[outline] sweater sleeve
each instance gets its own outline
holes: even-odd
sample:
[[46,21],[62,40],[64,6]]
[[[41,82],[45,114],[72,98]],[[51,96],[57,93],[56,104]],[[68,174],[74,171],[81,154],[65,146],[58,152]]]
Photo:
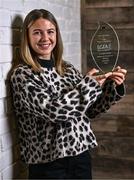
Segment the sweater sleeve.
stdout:
[[72,116],[80,116],[84,113],[85,113],[87,107],[89,107],[94,103],[101,92],[101,89],[97,82],[93,79],[87,76],[84,77],[73,89],[66,93],[58,97],[55,97],[53,93],[52,85],[46,82],[44,82],[37,80],[35,76],[31,73],[31,74],[26,70],[22,67],[19,67],[19,68],[15,70],[11,78],[11,83],[13,91],[13,96],[14,106],[16,113],[25,112],[33,115],[37,117],[46,119],[55,123],[60,121],[64,121],[68,120],[72,118]]
[[124,84],[118,85],[119,86],[114,86],[114,82],[112,80],[108,79],[105,83],[102,88],[102,93],[97,99],[91,106],[87,108],[86,113],[86,115],[90,118],[94,118],[101,113],[104,113],[108,111],[111,106],[115,104],[125,95],[125,90],[126,92]]

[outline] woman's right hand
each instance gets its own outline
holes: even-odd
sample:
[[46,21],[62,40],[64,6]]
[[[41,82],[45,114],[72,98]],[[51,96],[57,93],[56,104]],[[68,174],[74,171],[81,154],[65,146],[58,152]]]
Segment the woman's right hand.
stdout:
[[92,69],[86,74],[94,78],[100,85],[101,86],[102,86],[106,79],[112,75],[112,72],[109,72],[101,75],[97,75],[98,72],[99,74],[99,70],[98,70],[94,68]]

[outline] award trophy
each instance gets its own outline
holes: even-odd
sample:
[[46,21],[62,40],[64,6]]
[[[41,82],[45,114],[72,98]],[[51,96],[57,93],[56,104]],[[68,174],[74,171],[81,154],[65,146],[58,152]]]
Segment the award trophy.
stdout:
[[112,71],[113,71],[116,66],[118,60],[119,54],[120,45],[118,36],[116,32],[113,27],[109,24],[108,23],[100,22],[98,27],[91,40],[90,47],[90,49],[91,55],[97,67],[102,73],[106,73]]

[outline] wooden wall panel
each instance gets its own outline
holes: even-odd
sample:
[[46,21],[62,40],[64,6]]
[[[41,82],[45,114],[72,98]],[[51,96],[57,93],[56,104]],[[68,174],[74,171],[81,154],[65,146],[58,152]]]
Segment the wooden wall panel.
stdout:
[[91,68],[96,67],[94,62],[91,56],[90,49],[90,45],[91,39],[98,26],[98,22],[102,21],[110,23],[115,29],[119,37],[120,43],[120,52],[119,56],[118,65],[119,65],[127,69],[128,72],[125,83],[126,91],[126,96],[118,103],[110,109],[107,113],[103,114],[95,119],[92,123],[93,128],[97,137],[99,146],[93,153],[93,174],[95,178],[103,179],[104,178],[119,178],[123,179],[126,178],[130,178],[134,179],[134,157],[133,153],[134,145],[134,17],[133,19],[134,11],[134,0],[81,0],[81,15],[82,37],[82,63],[83,75]]
[[105,21],[115,23],[121,22],[123,23],[127,23],[133,21],[133,7],[126,7],[128,8],[122,7],[115,8],[111,7],[113,8],[109,7],[111,8],[96,8],[98,9],[91,8],[87,8],[83,15],[87,15],[85,17],[85,19],[87,23],[89,22],[94,23],[98,21]]
[[109,0],[85,0],[85,8],[103,8],[114,7],[118,8],[116,7],[129,7],[134,6],[134,1],[132,0],[111,0],[113,1]]

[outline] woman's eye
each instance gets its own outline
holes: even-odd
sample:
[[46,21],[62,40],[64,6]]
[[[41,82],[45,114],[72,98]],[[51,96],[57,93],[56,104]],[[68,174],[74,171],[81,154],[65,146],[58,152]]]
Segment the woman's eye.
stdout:
[[32,34],[36,35],[40,35],[41,33],[38,31],[36,31]]
[[53,31],[48,31],[48,34],[53,34],[55,32]]

